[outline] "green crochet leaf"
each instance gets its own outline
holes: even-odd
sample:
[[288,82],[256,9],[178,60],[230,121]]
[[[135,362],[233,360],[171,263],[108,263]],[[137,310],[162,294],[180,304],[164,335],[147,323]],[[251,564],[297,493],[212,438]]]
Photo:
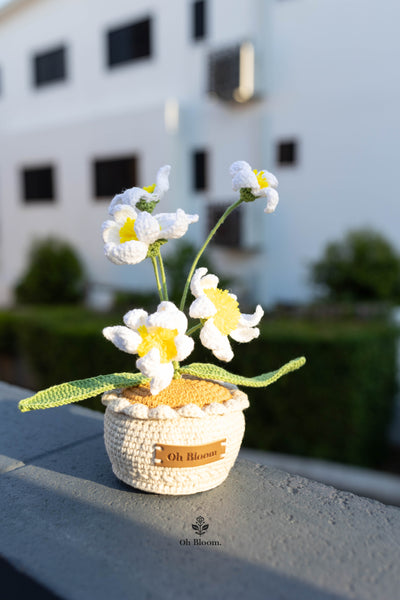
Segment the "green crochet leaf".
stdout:
[[212,364],[202,363],[193,363],[180,369],[180,373],[196,376],[200,378],[217,380],[242,386],[253,387],[265,387],[273,383],[286,374],[299,368],[305,364],[306,360],[304,357],[299,357],[287,363],[277,370],[272,372],[262,374],[251,378],[245,377],[231,373],[220,367]]
[[23,413],[32,410],[50,408],[80,401],[97,395],[106,391],[121,387],[135,386],[149,380],[140,373],[117,373],[105,375],[69,382],[54,386],[42,391],[40,391],[33,396],[20,401],[18,407]]

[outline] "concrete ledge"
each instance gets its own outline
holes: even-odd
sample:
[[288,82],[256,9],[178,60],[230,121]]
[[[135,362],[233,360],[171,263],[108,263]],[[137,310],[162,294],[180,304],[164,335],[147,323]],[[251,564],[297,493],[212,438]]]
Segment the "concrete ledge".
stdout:
[[389,504],[400,507],[400,476],[371,470],[364,468],[340,464],[322,460],[265,452],[247,448],[242,448],[240,452],[241,457],[256,463],[278,468],[293,474],[300,475],[335,487],[344,491],[348,491]]
[[[320,600],[353,598],[391,600],[398,596],[398,567],[400,559],[400,510],[268,467],[239,460],[224,484],[213,490],[192,496],[172,497],[142,493],[122,484],[113,476],[102,439],[101,416],[75,406],[21,415],[16,411],[17,400],[26,394],[15,388],[0,386],[0,423],[6,438],[1,451],[8,461],[8,470],[0,476],[1,537],[0,551],[11,563],[62,598],[76,600],[105,599],[216,599],[227,598]],[[209,526],[203,537],[196,536],[191,525],[201,515]]]
[[95,412],[76,405],[26,413],[20,413],[17,406],[19,400],[32,394],[31,391],[0,382],[1,417],[0,422],[0,473],[9,471],[52,451],[57,450],[64,446],[72,445],[93,436],[101,437],[103,433],[103,416]]

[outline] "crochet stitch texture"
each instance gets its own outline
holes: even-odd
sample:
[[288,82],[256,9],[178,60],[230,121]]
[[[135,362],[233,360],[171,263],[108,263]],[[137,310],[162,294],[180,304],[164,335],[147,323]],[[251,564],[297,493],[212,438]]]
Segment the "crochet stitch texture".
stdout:
[[182,379],[174,379],[169,386],[156,395],[151,395],[149,382],[135,387],[130,387],[122,390],[122,395],[129,400],[131,404],[143,404],[151,408],[161,405],[166,405],[172,408],[178,408],[190,404],[194,404],[201,407],[211,403],[223,403],[231,398],[231,393],[226,387],[215,382],[205,379],[198,379],[194,377],[184,375]]

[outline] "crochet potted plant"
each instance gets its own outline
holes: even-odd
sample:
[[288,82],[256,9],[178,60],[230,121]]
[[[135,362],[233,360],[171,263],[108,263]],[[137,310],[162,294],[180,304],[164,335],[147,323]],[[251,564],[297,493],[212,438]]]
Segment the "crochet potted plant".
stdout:
[[[233,190],[239,192],[239,197],[225,212],[210,233],[194,259],[184,285],[179,307],[169,301],[166,277],[160,247],[170,240],[180,238],[187,232],[189,225],[198,221],[198,215],[190,215],[179,209],[174,213],[154,213],[155,208],[169,188],[169,166],[162,167],[157,173],[156,184],[148,187],[129,189],[115,196],[109,207],[109,217],[102,227],[105,254],[113,263],[134,265],[148,258],[152,261],[160,302],[155,313],[149,314],[141,308],[134,308],[122,317],[124,324],[104,328],[103,333],[118,349],[137,356],[136,365],[138,372],[104,375],[54,386],[19,402],[20,411],[53,407],[79,401],[103,393],[102,401],[106,406],[104,425],[105,444],[115,475],[125,483],[143,490],[164,494],[189,494],[211,489],[224,481],[234,463],[240,448],[245,426],[243,411],[249,406],[248,397],[239,387],[264,387],[305,364],[303,356],[291,361],[275,371],[248,378],[231,373],[217,365],[208,363],[181,364],[191,353],[194,347],[193,334],[199,330],[199,341],[220,361],[228,362],[234,357],[229,338],[241,343],[247,343],[259,336],[258,325],[263,315],[262,306],[257,306],[253,314],[241,314],[236,296],[218,287],[219,279],[204,268],[197,268],[198,261],[214,234],[231,212],[244,202],[253,202],[259,197],[266,197],[265,213],[274,212],[278,202],[276,177],[267,171],[256,172],[245,161],[237,161],[230,166]],[[185,308],[189,289],[193,297],[188,314],[196,323],[189,328]]]

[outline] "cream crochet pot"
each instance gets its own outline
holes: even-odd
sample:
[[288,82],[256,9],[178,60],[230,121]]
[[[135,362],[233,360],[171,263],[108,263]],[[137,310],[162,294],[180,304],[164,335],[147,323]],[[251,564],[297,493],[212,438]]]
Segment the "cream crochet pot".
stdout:
[[238,455],[244,432],[245,424],[243,410],[249,406],[247,395],[240,391],[235,386],[208,382],[215,387],[223,389],[225,401],[219,394],[216,402],[212,394],[199,403],[189,403],[176,407],[165,404],[154,406],[139,402],[128,393],[133,389],[109,391],[102,396],[102,403],[107,406],[104,422],[105,445],[115,475],[126,484],[150,492],[174,495],[192,494],[214,488],[225,480]]

